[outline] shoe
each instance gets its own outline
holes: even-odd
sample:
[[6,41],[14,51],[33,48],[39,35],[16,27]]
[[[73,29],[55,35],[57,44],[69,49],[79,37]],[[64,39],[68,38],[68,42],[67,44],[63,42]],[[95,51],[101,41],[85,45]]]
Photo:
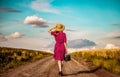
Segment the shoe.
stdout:
[[60,76],[63,76],[63,74],[61,70],[59,73]]

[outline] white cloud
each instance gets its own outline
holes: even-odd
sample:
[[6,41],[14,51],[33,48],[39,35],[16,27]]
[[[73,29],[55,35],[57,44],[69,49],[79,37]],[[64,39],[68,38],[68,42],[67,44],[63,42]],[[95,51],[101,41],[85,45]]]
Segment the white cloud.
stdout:
[[7,36],[4,37],[8,39],[11,38],[20,38],[24,35],[23,34],[19,32],[15,32]]
[[34,27],[47,27],[49,26],[47,25],[52,23],[48,22],[42,18],[38,17],[40,16],[34,15],[32,16],[27,16],[24,21],[24,24],[30,24]]
[[90,48],[93,50],[94,50],[97,48],[95,47]]
[[25,37],[23,38],[15,39],[11,39],[4,42],[5,41],[1,42],[0,41],[0,46],[3,47],[7,47],[20,48],[30,49],[39,50],[47,51],[52,52],[51,49],[47,48],[45,48],[45,44],[46,45],[51,41],[47,39],[37,38],[31,38]]
[[51,3],[55,0],[36,0],[32,2],[30,6],[32,9],[39,11],[52,13],[59,14],[59,11],[55,8],[53,7]]
[[119,30],[114,30],[108,33],[106,33],[106,38],[117,39],[116,37],[120,36],[120,30],[118,29]]
[[111,49],[120,48],[118,47],[113,44],[106,44],[105,49]]
[[100,37],[98,41],[102,44],[103,44],[103,46],[107,44],[114,44],[120,47],[120,40],[119,42],[120,38],[120,30],[118,29],[114,30],[110,31],[112,32],[106,32],[102,34],[100,35],[102,35],[101,38]]
[[[75,31],[69,31],[66,29],[66,32],[68,40],[81,39],[79,38],[84,39],[91,39],[91,35],[94,33],[92,31],[88,30],[75,29],[73,28]],[[70,29],[72,30],[72,28]],[[74,38],[73,36],[74,34]]]
[[79,52],[85,50],[91,50],[88,48],[68,48],[68,51],[66,52],[70,53],[75,52]]

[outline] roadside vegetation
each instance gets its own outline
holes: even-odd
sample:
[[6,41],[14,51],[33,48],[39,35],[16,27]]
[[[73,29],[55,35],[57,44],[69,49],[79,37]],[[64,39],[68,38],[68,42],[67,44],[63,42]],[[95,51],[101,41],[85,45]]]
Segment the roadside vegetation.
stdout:
[[83,61],[87,61],[92,62],[92,64],[98,67],[101,67],[111,72],[118,74],[120,74],[120,49],[101,49],[97,50],[89,50],[79,51],[71,53],[72,56],[77,58],[81,58],[85,60]]
[[28,62],[37,61],[35,60],[41,59],[45,57],[51,56],[53,54],[43,51],[32,50],[24,49],[12,48],[0,47],[0,73],[5,71],[11,68],[12,68],[16,67],[22,64],[24,64]]

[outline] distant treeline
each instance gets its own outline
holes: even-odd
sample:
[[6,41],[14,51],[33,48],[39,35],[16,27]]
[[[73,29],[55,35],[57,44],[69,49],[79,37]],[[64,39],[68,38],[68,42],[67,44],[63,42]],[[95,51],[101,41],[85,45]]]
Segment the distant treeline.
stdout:
[[24,64],[28,62],[37,60],[48,56],[51,56],[52,54],[48,52],[35,50],[22,49],[18,48],[14,48],[0,47],[0,73],[6,71],[7,69],[16,67],[22,64]]

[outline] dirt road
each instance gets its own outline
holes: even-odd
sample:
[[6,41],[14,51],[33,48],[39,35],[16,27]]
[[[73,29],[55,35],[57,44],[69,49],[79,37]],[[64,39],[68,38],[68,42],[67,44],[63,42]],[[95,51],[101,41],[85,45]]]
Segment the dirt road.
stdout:
[[[57,62],[52,59],[52,57],[48,57],[43,59],[42,59],[38,61],[23,65],[15,69],[10,70],[7,72],[0,75],[0,77],[61,77],[58,75],[58,71]],[[91,71],[85,66],[76,61],[77,60],[72,59],[72,60],[68,62],[64,62],[63,70],[64,76],[62,77],[100,77],[96,75],[96,73],[95,75],[93,71]]]

